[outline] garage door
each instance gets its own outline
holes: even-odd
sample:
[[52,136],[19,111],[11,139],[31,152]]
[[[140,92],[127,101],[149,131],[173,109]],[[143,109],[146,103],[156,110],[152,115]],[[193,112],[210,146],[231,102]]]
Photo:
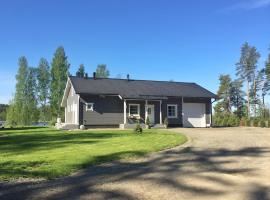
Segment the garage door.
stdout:
[[186,127],[206,127],[205,110],[205,104],[201,103],[183,103],[183,126]]

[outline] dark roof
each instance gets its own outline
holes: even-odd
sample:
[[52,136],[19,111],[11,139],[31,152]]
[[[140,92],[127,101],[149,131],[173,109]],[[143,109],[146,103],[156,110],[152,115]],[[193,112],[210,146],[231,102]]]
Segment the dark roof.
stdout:
[[139,80],[135,80],[103,78],[99,78],[95,79],[91,78],[82,78],[71,76],[69,76],[76,93],[79,94],[92,94],[115,95],[120,95],[124,98],[144,98],[148,97],[149,99],[154,98],[158,99],[159,98],[172,96],[179,97],[199,97],[216,98],[216,95],[195,83],[177,82],[161,81]]

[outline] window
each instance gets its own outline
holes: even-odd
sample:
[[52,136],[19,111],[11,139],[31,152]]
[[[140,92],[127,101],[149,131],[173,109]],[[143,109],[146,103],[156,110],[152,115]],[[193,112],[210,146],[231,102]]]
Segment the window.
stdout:
[[168,104],[167,107],[167,114],[168,118],[177,118],[177,105],[175,104]]
[[86,111],[93,111],[94,109],[94,103],[86,103]]
[[129,116],[139,116],[140,114],[140,105],[138,104],[129,104]]

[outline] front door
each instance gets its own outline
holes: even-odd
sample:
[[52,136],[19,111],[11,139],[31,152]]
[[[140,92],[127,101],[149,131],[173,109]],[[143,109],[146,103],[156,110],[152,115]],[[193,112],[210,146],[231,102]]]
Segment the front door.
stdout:
[[148,109],[147,112],[148,110],[148,115],[150,123],[153,124],[155,123],[155,118],[154,105],[148,105],[148,107],[147,105]]

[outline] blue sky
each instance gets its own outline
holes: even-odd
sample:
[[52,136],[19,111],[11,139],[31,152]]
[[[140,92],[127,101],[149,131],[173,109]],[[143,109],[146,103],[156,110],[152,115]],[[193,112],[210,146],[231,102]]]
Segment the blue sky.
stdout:
[[170,80],[179,81],[196,82],[214,92],[218,89],[218,76],[223,73],[229,73],[234,76],[235,64],[239,58],[241,45],[246,41],[257,47],[261,54],[260,67],[265,63],[270,43],[270,0],[188,0],[184,1],[176,0],[88,0],[65,1],[61,0],[48,0],[44,1],[30,0],[19,1],[11,0],[2,0],[0,4],[0,103],[8,103],[14,91],[18,57],[23,55],[27,57],[30,66],[37,66],[40,57],[45,57],[51,62],[54,51],[60,45],[64,45],[71,67],[70,72],[74,74],[80,63],[84,64],[89,74],[93,72],[98,64],[106,63],[111,73],[111,77],[115,77],[120,73],[124,78],[128,73],[132,78],[139,79]]

